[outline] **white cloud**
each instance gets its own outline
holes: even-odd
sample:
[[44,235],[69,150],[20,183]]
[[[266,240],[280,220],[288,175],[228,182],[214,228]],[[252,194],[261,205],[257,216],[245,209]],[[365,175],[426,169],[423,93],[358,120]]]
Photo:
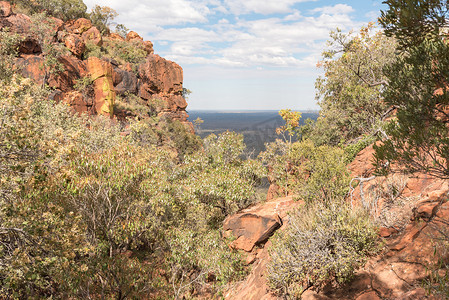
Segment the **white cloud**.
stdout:
[[298,3],[315,1],[317,0],[272,0],[268,1],[252,0],[224,0],[224,5],[228,8],[231,13],[238,15],[246,14],[251,13],[269,14],[282,13],[288,13],[293,5]]
[[116,21],[124,24],[133,30],[144,32],[150,30],[157,30],[166,25],[174,25],[192,23],[203,23],[208,21],[207,17],[211,12],[208,6],[209,2],[186,0],[148,0],[144,1],[130,0],[126,1],[120,0],[85,0],[86,5],[91,8],[96,4],[103,6],[108,6],[119,12],[119,16]]
[[346,4],[336,4],[338,5],[331,6],[327,6],[313,9],[312,12],[317,12],[325,14],[332,14],[330,15],[339,14],[348,14],[354,12],[354,9],[350,6]]
[[[95,4],[108,6],[118,11],[119,15],[116,21],[139,33],[143,37],[154,42],[158,54],[181,65],[185,71],[185,80],[213,81],[220,85],[221,80],[228,80],[244,86],[243,91],[247,89],[244,82],[249,77],[267,80],[260,86],[267,89],[270,82],[279,80],[279,90],[284,77],[290,78],[290,85],[295,87],[295,91],[287,97],[303,96],[306,82],[311,86],[307,88],[312,102],[313,80],[318,71],[315,67],[331,30],[338,27],[345,31],[361,26],[353,20],[354,9],[346,4],[320,7],[310,10],[301,10],[300,2],[313,2],[317,0],[185,0],[84,0],[90,8]],[[203,83],[191,83],[185,86],[196,90],[192,98],[201,93],[198,89],[205,88]],[[210,87],[211,94],[202,96],[204,103],[211,103],[209,99],[217,89]],[[250,97],[253,92],[248,89],[246,97]],[[245,102],[245,98],[241,96],[238,101]],[[301,89],[297,89],[298,81],[302,85]],[[238,93],[229,98],[238,98]],[[321,3],[317,2],[315,7]]]

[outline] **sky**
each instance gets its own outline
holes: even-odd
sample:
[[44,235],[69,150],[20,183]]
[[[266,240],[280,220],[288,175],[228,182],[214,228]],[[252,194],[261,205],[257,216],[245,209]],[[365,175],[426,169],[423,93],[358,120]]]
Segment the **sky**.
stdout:
[[83,0],[90,10],[94,5],[108,6],[116,10],[119,16],[113,21],[137,32],[143,39],[153,41],[155,53],[180,65],[184,71],[184,87],[192,91],[187,100],[188,106],[187,110],[278,110],[288,108],[301,111],[320,109],[316,102],[314,84],[317,77],[322,75],[322,70],[315,67],[326,47],[330,31],[339,28],[345,32],[357,29],[371,21],[376,21],[381,9],[387,8],[378,0],[179,0]]

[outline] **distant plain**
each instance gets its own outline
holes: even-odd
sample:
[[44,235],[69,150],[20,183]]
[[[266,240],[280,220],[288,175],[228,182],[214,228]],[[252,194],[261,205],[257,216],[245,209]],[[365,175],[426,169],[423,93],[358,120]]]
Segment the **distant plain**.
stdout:
[[[276,128],[286,124],[279,115],[277,111],[223,111],[201,110],[188,110],[190,122],[194,122],[198,117],[204,121],[195,132],[203,138],[211,134],[217,134],[227,131],[225,130],[234,131],[243,134],[245,143],[248,151],[253,153],[253,156],[257,156],[260,152],[265,150],[265,144],[273,141],[277,138],[282,139],[282,136],[276,134]],[[310,111],[302,113],[302,117],[300,121],[300,125],[304,124],[305,120],[309,118],[315,120],[318,118],[318,112],[314,111]]]

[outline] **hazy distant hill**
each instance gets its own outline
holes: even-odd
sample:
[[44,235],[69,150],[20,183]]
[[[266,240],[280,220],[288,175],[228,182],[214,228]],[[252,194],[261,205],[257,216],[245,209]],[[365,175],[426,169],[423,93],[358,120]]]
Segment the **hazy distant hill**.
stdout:
[[[265,143],[271,142],[280,137],[275,132],[276,128],[284,124],[283,119],[279,116],[278,111],[189,111],[189,119],[192,123],[197,117],[201,118],[204,122],[197,132],[202,138],[212,133],[218,134],[227,130],[238,132],[244,134],[245,142],[249,150],[254,150],[256,155],[265,149]],[[301,125],[308,118],[315,120],[318,116],[318,112],[302,113]]]

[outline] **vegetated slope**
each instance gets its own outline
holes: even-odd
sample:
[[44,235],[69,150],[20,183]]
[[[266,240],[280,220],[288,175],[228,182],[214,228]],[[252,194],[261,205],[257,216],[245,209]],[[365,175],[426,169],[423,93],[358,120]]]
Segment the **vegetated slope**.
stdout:
[[[362,268],[358,269],[349,282],[338,287],[331,284],[320,289],[305,286],[300,299],[440,299],[439,296],[431,297],[428,292],[435,292],[434,288],[440,288],[443,293],[445,288],[444,264],[438,264],[447,258],[447,241],[449,205],[447,201],[449,186],[447,181],[423,174],[405,175],[396,174],[388,177],[379,176],[358,186],[349,200],[356,206],[366,206],[378,223],[378,233],[384,246],[381,252],[367,261]],[[285,231],[289,223],[289,213],[305,203],[294,201],[290,197],[274,199],[228,218],[223,229],[233,233],[239,238],[231,245],[246,252],[246,262],[253,268],[248,278],[227,293],[227,299],[284,299],[271,292],[269,287],[267,265],[270,261],[269,253],[272,243],[269,237],[276,231]],[[373,174],[373,150],[371,145],[359,153],[353,162],[348,165],[352,178],[370,178]]]
[[[93,25],[82,2],[78,0],[32,1],[14,1],[16,10],[30,11],[29,15],[14,13],[9,2],[0,1],[0,298],[77,298],[158,299],[192,297],[201,291],[211,294],[218,294],[227,283],[240,279],[244,272],[240,263],[239,254],[229,249],[218,232],[224,218],[256,201],[255,188],[266,172],[257,160],[243,160],[243,137],[232,132],[206,138],[204,143],[193,134],[191,123],[186,121],[186,103],[183,94],[181,67],[154,54],[150,42],[144,42],[135,32],[129,32],[125,38],[109,31]],[[65,22],[48,15],[41,10],[69,19],[64,9],[67,5],[77,10],[76,15],[87,17]],[[111,9],[99,8],[100,13]]]

